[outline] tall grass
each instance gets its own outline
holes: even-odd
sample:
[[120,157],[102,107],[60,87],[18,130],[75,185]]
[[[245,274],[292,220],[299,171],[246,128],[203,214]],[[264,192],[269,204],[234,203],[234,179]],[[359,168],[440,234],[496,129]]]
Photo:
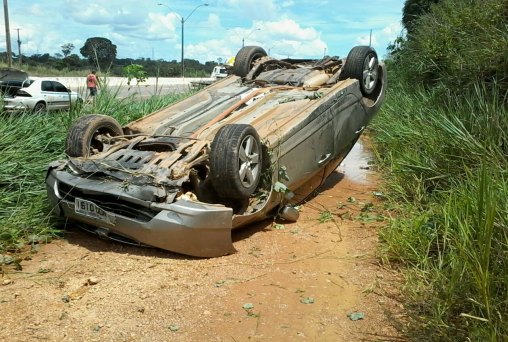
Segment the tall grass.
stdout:
[[389,196],[398,206],[397,218],[382,233],[386,258],[408,266],[407,277],[408,281],[407,294],[415,314],[420,323],[411,333],[414,340],[448,340],[499,341],[508,340],[508,211],[508,138],[508,110],[505,99],[485,87],[477,85],[472,92],[465,94],[460,98],[451,98],[444,102],[436,99],[435,94],[425,91],[410,93],[396,87],[392,90],[382,111],[373,124],[376,154],[387,175]]
[[49,212],[44,181],[47,166],[51,161],[64,158],[65,139],[68,128],[77,117],[92,113],[98,113],[114,116],[122,125],[172,103],[189,94],[178,94],[163,96],[155,96],[145,100],[140,100],[136,98],[118,99],[105,87],[94,101],[87,102],[84,106],[73,108],[69,111],[50,112],[38,115],[29,112],[21,113],[1,113],[0,118],[0,252],[21,249],[27,243],[50,238],[56,233]]

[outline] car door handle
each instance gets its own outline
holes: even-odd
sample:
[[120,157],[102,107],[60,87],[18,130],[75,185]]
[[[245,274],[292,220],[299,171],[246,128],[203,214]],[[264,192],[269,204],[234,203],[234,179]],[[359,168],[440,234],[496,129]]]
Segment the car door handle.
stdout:
[[319,166],[320,165],[324,163],[330,158],[332,154],[331,153],[327,153],[327,154],[322,155],[319,161],[318,162]]
[[361,128],[356,131],[355,130],[355,134],[358,134],[362,132],[365,128],[365,126],[362,126]]

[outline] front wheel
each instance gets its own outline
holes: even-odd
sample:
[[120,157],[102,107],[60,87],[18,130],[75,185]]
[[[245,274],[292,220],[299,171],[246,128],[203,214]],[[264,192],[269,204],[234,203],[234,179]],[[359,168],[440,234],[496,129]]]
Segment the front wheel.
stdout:
[[243,124],[232,124],[221,127],[215,136],[211,145],[210,158],[210,174],[213,185],[218,195],[225,199],[241,199],[248,198],[256,190],[261,176],[262,168],[262,150],[260,140],[257,132],[251,125]]
[[379,78],[378,71],[378,67],[379,65],[377,53],[371,46],[356,46],[349,52],[344,65],[341,71],[339,79],[343,80],[349,78],[357,79],[360,83],[360,87],[361,91],[364,96],[372,94],[376,87]]
[[123,130],[119,123],[114,118],[104,115],[92,114],[78,118],[70,128],[67,135],[66,148],[67,155],[71,157],[86,157],[104,151],[107,144],[108,139],[115,136],[123,135]]

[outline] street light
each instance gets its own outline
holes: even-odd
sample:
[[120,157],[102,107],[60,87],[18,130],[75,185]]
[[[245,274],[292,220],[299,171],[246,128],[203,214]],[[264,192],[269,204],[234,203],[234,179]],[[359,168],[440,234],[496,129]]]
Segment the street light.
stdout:
[[[179,19],[181,23],[181,60],[182,78],[184,78],[184,25],[185,23],[196,10],[200,7],[205,6],[209,6],[207,5],[209,4],[205,3],[197,6],[192,10],[188,16],[184,19],[184,17],[179,15],[176,12],[175,14]],[[166,7],[172,11],[173,11],[170,7],[162,3],[158,3],[157,5]]]
[[244,46],[245,39],[248,39],[250,36],[254,31],[258,31],[262,29],[259,28],[256,28],[252,30],[246,37],[242,37],[242,49]]

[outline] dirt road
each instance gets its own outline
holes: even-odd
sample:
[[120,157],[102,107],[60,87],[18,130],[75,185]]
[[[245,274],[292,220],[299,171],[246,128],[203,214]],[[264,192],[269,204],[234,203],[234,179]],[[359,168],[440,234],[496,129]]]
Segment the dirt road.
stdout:
[[376,255],[377,231],[382,219],[382,205],[376,196],[378,180],[372,171],[366,170],[368,157],[358,144],[343,165],[329,177],[321,192],[303,206],[300,220],[294,224],[266,221],[233,233],[236,254],[214,259],[196,259],[153,249],[133,247],[100,240],[79,230],[70,231],[64,239],[41,247],[40,252],[23,262],[23,270],[19,272],[11,270],[0,281],[0,341],[242,341],[399,341],[404,340],[394,326],[403,318],[403,309],[397,301],[397,274],[379,265]]

